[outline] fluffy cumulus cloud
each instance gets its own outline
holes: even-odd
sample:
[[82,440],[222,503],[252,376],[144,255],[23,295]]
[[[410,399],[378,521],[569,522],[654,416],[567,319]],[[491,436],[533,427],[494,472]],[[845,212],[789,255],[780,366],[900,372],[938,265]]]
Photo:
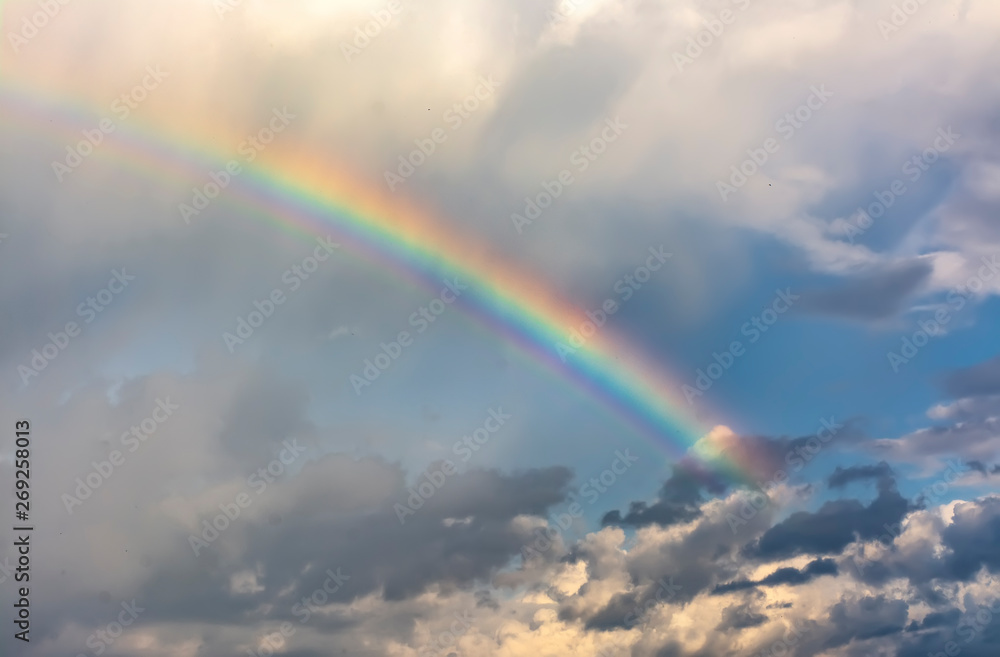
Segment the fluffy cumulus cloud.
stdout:
[[[31,425],[31,581],[18,578],[17,530],[0,544],[4,653],[28,657],[437,656],[733,657],[992,656],[1000,652],[1000,372],[996,335],[1000,273],[999,5],[993,0],[790,0],[467,0],[173,0],[15,1],[0,8],[0,386],[0,472],[10,482],[19,468],[14,422]],[[537,297],[479,304],[461,294],[468,284],[503,293],[508,280],[466,280],[406,222],[414,212],[433,219],[437,244],[461,244],[471,262],[503,262]],[[560,363],[541,317],[503,324],[521,304],[539,309],[558,296],[610,347],[590,361]],[[637,369],[610,376],[632,354],[677,387],[651,441],[647,433],[661,395]],[[386,208],[396,243],[350,219],[355,201]],[[18,640],[8,615],[22,597],[30,598],[30,642]],[[301,181],[344,200],[331,208],[288,190]]]

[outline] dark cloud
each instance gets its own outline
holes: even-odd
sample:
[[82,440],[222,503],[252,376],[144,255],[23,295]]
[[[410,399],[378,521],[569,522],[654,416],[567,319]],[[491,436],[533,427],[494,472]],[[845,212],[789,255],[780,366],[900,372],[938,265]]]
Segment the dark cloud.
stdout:
[[[607,604],[595,614],[586,619],[585,626],[587,630],[610,631],[627,627],[635,616],[637,611],[640,607],[639,597],[635,592],[615,594]],[[563,619],[567,620],[571,617],[567,614]]]
[[766,615],[754,611],[750,604],[742,604],[728,607],[723,611],[723,618],[717,629],[724,632],[730,630],[741,630],[759,626],[767,622],[768,618]]
[[990,466],[978,460],[973,460],[965,462],[969,469],[979,473],[988,478],[996,474],[1000,474],[1000,464],[995,464]]
[[966,465],[971,469],[985,476],[989,476],[989,469],[985,464],[980,461],[976,460],[966,461]]
[[675,641],[669,641],[656,652],[656,657],[683,657],[687,654],[683,649],[680,644]]
[[883,595],[873,597],[868,596],[855,601],[842,601],[833,606],[830,611],[831,628],[825,643],[828,648],[835,648],[856,640],[863,640],[882,637],[903,632],[908,616],[908,605],[904,600],[893,599]]
[[965,613],[951,605],[927,615],[921,623],[912,622],[907,628],[907,632],[898,643],[897,657],[935,657],[948,654],[972,657],[994,657],[1000,653],[1000,619],[994,610],[998,608],[994,598],[985,602],[993,605],[993,610],[976,603],[969,604]]
[[885,526],[897,524],[913,507],[899,493],[892,478],[884,478],[878,482],[878,497],[867,507],[857,500],[838,500],[827,502],[815,512],[798,512],[768,530],[756,541],[747,546],[744,551],[748,556],[760,559],[784,558],[802,554],[837,554],[858,538],[865,540],[874,539],[885,532]]
[[838,287],[802,293],[802,298],[795,306],[796,311],[862,320],[878,320],[893,316],[901,310],[903,302],[927,280],[933,269],[930,260],[915,260],[854,277]]
[[942,531],[942,543],[951,550],[945,559],[946,570],[951,577],[963,581],[969,581],[984,567],[992,574],[1000,573],[1000,498],[990,497],[976,503],[962,503],[955,507],[953,522]]
[[[246,543],[238,558],[221,559],[222,545],[214,544],[196,558],[190,550],[162,563],[135,594],[165,619],[223,623],[242,622],[297,621],[291,606],[324,586],[328,570],[350,578],[330,597],[333,602],[345,602],[377,592],[386,601],[405,601],[435,585],[444,590],[472,590],[476,581],[484,581],[515,557],[532,537],[510,523],[520,515],[546,516],[550,507],[564,501],[571,471],[555,468],[506,475],[493,471],[474,471],[454,475],[401,525],[393,504],[406,504],[409,492],[403,484],[402,473],[377,460],[330,456],[307,465],[293,481],[266,489],[257,505],[263,505],[261,515],[237,520],[243,526],[219,537],[219,543],[240,538]],[[260,592],[232,593],[229,585],[235,573],[260,570]],[[359,621],[325,614],[310,621],[310,627],[328,632],[343,631]],[[267,523],[267,508],[296,510],[283,516],[279,525]],[[478,597],[478,605],[488,608],[496,604],[489,595]],[[186,531],[176,539],[187,544]]]
[[[618,510],[609,511],[602,519],[602,525],[641,527],[653,524],[667,526],[692,521],[701,515],[700,506],[708,497],[722,495],[738,482],[729,481],[727,477],[692,459],[684,459],[673,467],[673,472],[661,489],[657,500],[651,504],[641,501],[632,502],[624,515]],[[831,421],[831,430],[823,433],[796,437],[781,436],[777,437],[754,435],[734,436],[725,440],[721,447],[721,461],[741,463],[749,472],[760,473],[762,478],[773,481],[781,471],[788,475],[789,468],[799,470],[821,450],[832,445],[849,445],[864,439],[859,420],[853,419],[838,423]]]
[[[941,583],[973,581],[984,570],[995,575],[1000,570],[1000,497],[987,497],[977,501],[960,503],[955,507],[953,520],[948,525],[936,519],[940,534],[940,541],[946,550],[940,551],[932,541],[909,546],[905,553],[892,549],[875,560],[853,559],[855,567],[849,571],[870,586],[880,586],[893,579],[906,578],[926,604],[934,606],[945,604],[946,600],[940,589]],[[899,535],[902,530],[902,522],[884,527],[882,538]]]
[[[677,585],[672,578],[661,578],[659,581],[638,586],[635,590],[617,594],[597,613],[585,618],[585,628],[601,631],[610,631],[621,628],[632,628],[642,621],[646,612],[660,604],[680,603],[691,596],[682,599],[683,586]],[[574,620],[581,617],[565,607],[560,613],[562,620]]]
[[847,468],[838,467],[828,480],[828,486],[831,488],[842,488],[855,481],[870,479],[880,479],[894,475],[893,471],[887,462],[883,461],[876,464],[868,465],[851,466]]
[[946,392],[953,397],[966,397],[995,394],[1000,393],[1000,355],[987,361],[970,367],[957,370],[951,373],[944,379],[943,386]]
[[909,632],[938,627],[955,625],[958,621],[961,615],[961,610],[956,608],[952,608],[947,610],[932,612],[928,614],[919,622],[913,621],[905,629]]
[[609,511],[602,519],[602,526],[614,525],[639,527],[654,524],[666,526],[692,521],[701,514],[700,505],[705,499],[703,493],[720,494],[726,490],[727,486],[720,477],[698,464],[688,459],[681,462],[673,467],[673,472],[661,489],[657,501],[650,505],[641,501],[632,502],[627,513],[623,517],[618,510]]
[[743,580],[738,580],[715,587],[712,593],[716,595],[762,586],[793,585],[804,584],[820,576],[827,575],[837,576],[839,570],[835,562],[829,559],[820,559],[810,562],[804,569],[789,567],[781,568],[767,576],[757,581]]
[[499,603],[494,599],[491,591],[487,590],[480,590],[475,593],[477,607],[484,607],[496,610],[500,608]]

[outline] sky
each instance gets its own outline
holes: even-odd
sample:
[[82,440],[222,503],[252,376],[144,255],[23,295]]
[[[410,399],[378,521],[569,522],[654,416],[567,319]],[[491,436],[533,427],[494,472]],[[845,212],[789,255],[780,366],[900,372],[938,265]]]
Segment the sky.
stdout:
[[[0,468],[5,482],[0,569],[4,654],[29,657],[434,656],[737,657],[983,657],[1000,652],[1000,121],[1000,6],[993,0],[338,0],[11,0],[0,4]],[[16,517],[17,479],[28,481],[29,514]],[[30,568],[16,570],[26,536]]]

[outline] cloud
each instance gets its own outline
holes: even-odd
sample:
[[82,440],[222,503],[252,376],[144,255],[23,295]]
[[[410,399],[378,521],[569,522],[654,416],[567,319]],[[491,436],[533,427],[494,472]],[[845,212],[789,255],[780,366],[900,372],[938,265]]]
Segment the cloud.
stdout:
[[[735,18],[717,36],[708,28],[721,8],[696,1],[586,3],[559,26],[546,13],[566,3],[499,0],[405,2],[387,26],[377,26],[378,2],[302,0],[238,2],[223,18],[204,0],[95,1],[67,5],[16,59],[5,47],[0,134],[0,334],[0,365],[7,374],[6,417],[30,417],[37,428],[32,489],[39,520],[32,587],[61,593],[32,600],[35,636],[25,657],[74,656],[134,598],[146,611],[104,654],[218,657],[259,652],[284,621],[297,630],[272,652],[295,657],[350,655],[546,654],[723,657],[752,654],[924,657],[962,640],[962,657],[998,654],[1000,622],[965,633],[971,615],[995,596],[1000,512],[990,491],[1000,455],[998,359],[950,372],[940,383],[950,400],[928,410],[930,425],[871,441],[851,422],[827,445],[842,460],[823,488],[807,471],[772,489],[766,506],[691,453],[647,486],[634,479],[567,530],[556,524],[575,472],[585,472],[596,444],[630,441],[635,435],[514,358],[507,342],[444,317],[361,398],[346,384],[431,298],[404,264],[350,248],[330,259],[233,354],[221,341],[315,246],[239,204],[238,190],[276,202],[260,178],[244,177],[187,226],[176,211],[221,163],[193,155],[181,166],[147,172],[105,143],[60,185],[50,170],[150,64],[171,72],[117,134],[150,165],[160,151],[129,138],[153,132],[170,148],[215,149],[224,160],[280,106],[297,115],[257,161],[309,152],[342,171],[323,186],[433,213],[444,235],[470,235],[473,247],[591,310],[640,265],[648,244],[677,244],[676,270],[654,281],[604,330],[651,353],[651,368],[730,343],[729,310],[762,291],[765,277],[811,289],[796,306],[814,318],[882,322],[957,285],[972,289],[968,323],[990,320],[983,300],[1000,292],[1000,277],[986,278],[1000,248],[1000,182],[996,40],[1000,11],[994,0],[963,0],[960,8],[930,3],[887,40],[877,34],[894,1],[728,2]],[[756,429],[716,427],[698,444],[768,482],[821,438],[797,431],[801,421],[880,390],[805,402],[777,385],[778,360],[763,345],[731,371],[740,393],[718,403]],[[526,420],[439,487],[427,475],[498,397],[519,406]],[[844,241],[843,221],[873,201],[949,123],[964,136],[901,195],[857,245]],[[103,287],[116,267],[137,279],[26,387],[15,373]],[[725,202],[716,185],[776,134],[776,122],[802,105],[814,84],[834,91],[830,104],[806,122]],[[286,439],[308,447],[197,557],[188,543],[278,455]],[[168,396],[181,407],[70,514],[61,501],[124,447],[120,438]],[[932,467],[949,456],[968,465],[945,499],[903,500],[892,477],[903,463]],[[508,219],[568,167],[578,179],[522,237]],[[437,128],[448,135],[395,193],[384,178]],[[491,75],[497,89],[454,129],[444,116]],[[925,410],[909,388],[875,420],[893,427]],[[841,354],[849,372],[868,372],[867,337],[852,337]],[[65,112],[39,113],[34,127],[16,121],[22,91],[27,108],[61,96]],[[591,147],[605,120],[618,116],[630,127],[605,153]],[[351,579],[311,608],[307,623],[298,612],[338,569]],[[861,480],[876,482],[875,501],[836,497]],[[26,1],[6,7],[10,31],[39,10]],[[309,213],[309,231],[342,226],[340,214]],[[342,47],[360,33],[370,42],[349,62]],[[700,44],[703,52],[680,72],[674,55]],[[540,558],[523,558],[541,534],[552,540]],[[0,468],[13,478],[13,448],[0,448]],[[361,459],[344,453],[361,441],[379,449]],[[784,415],[771,417],[760,404],[778,398]],[[785,358],[803,335],[790,326]],[[858,451],[886,461],[859,463]]]
[[723,613],[723,619],[718,628],[721,631],[734,630],[741,630],[760,626],[765,623],[769,618],[765,615],[757,612],[748,604],[729,606]]
[[872,440],[862,446],[865,450],[893,462],[904,462],[916,463],[937,469],[945,457],[959,457],[965,460],[993,461],[1000,456],[1000,436],[997,432],[996,410],[1000,408],[1000,396],[961,399],[949,404],[934,406],[927,414],[940,423],[921,428],[897,438]]
[[949,374],[944,380],[943,387],[950,396],[961,398],[988,395],[1000,393],[1000,357],[996,357],[973,366],[957,370]]
[[908,605],[904,600],[892,599],[885,595],[866,596],[857,600],[839,602],[832,607],[830,613],[830,620],[833,626],[825,643],[827,647],[833,648],[854,641],[890,636],[901,632],[908,617]]
[[960,503],[955,508],[953,521],[942,533],[942,543],[952,551],[945,559],[946,569],[954,578],[964,581],[971,580],[982,567],[994,574],[1000,573],[1000,555],[995,548],[1000,539],[1000,498],[991,497],[978,504],[968,503]]
[[702,492],[718,495],[727,489],[727,485],[719,475],[693,460],[686,459],[673,466],[673,472],[661,489],[657,500],[652,505],[639,501],[633,502],[624,517],[617,509],[606,513],[602,519],[602,525],[634,526],[639,527],[651,524],[663,526],[688,522],[700,515],[700,504],[704,499]]
[[801,554],[814,554],[823,555],[838,554],[848,545],[858,539],[864,540],[874,538],[885,532],[884,526],[896,524],[914,507],[898,493],[894,479],[884,478],[878,482],[878,496],[866,507],[856,500],[838,500],[826,502],[815,512],[797,512],[768,530],[756,541],[746,547],[745,554],[756,559],[780,558]]
[[906,300],[917,292],[933,271],[931,262],[922,258],[851,277],[836,288],[802,292],[802,298],[795,306],[796,311],[861,320],[881,320],[894,316],[901,311]]
[[717,586],[713,591],[715,595],[763,586],[794,585],[804,584],[819,576],[826,575],[838,575],[838,568],[837,563],[829,559],[818,559],[810,562],[804,569],[789,567],[782,568],[757,581],[739,580]]
[[870,479],[881,479],[885,477],[892,477],[893,471],[887,462],[882,461],[876,464],[868,465],[851,466],[847,468],[837,467],[835,471],[828,479],[827,483],[830,488],[842,488],[855,481]]
[[997,464],[990,467],[980,461],[975,460],[971,461],[967,461],[966,464],[970,469],[978,472],[985,477],[989,477],[1000,472],[1000,464]]

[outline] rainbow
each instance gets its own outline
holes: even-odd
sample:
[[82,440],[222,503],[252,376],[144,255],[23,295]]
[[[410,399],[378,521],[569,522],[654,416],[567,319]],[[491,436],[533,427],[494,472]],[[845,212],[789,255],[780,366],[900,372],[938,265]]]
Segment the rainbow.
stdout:
[[[680,457],[710,430],[695,419],[681,393],[681,383],[653,366],[653,361],[605,328],[593,332],[569,355],[558,346],[579,345],[587,315],[538,283],[537,279],[506,262],[481,243],[466,238],[403,201],[389,200],[299,145],[271,146],[251,165],[245,165],[219,199],[241,205],[281,229],[312,238],[332,233],[340,242],[436,293],[441,287],[443,275],[455,276],[470,288],[455,304],[490,330],[591,395],[661,447]],[[209,180],[208,172],[222,170],[233,157],[188,138],[169,134],[162,126],[138,127],[132,118],[118,126],[95,151],[93,157],[117,160],[156,179],[199,180],[199,187]],[[81,102],[57,97],[37,87],[0,80],[0,114],[62,146],[78,143],[82,130],[95,127],[103,115]],[[713,460],[712,469],[736,481],[752,481],[752,464],[722,457]]]

